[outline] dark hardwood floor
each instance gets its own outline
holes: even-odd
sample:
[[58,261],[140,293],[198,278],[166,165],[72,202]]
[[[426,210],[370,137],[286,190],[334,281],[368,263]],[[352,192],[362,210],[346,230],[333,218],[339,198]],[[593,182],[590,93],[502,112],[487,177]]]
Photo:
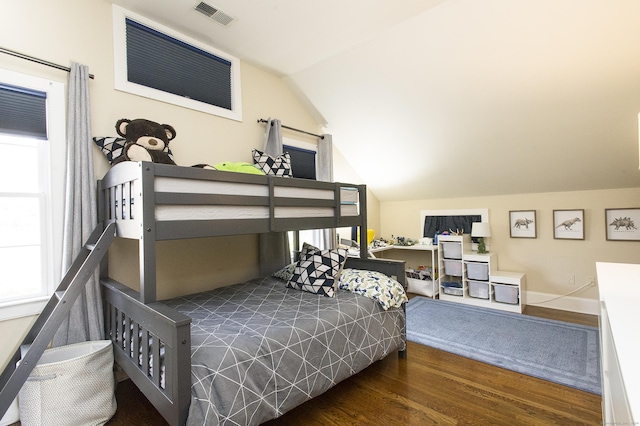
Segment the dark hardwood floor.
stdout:
[[[401,359],[394,353],[354,376],[340,383],[322,395],[265,424],[269,426],[290,425],[542,425],[601,425],[601,397],[447,353],[409,342],[407,359]],[[129,380],[119,383],[116,393],[118,408],[116,415],[106,425],[160,425],[167,424]],[[594,316],[528,306],[524,314],[593,326],[598,326],[598,318]]]

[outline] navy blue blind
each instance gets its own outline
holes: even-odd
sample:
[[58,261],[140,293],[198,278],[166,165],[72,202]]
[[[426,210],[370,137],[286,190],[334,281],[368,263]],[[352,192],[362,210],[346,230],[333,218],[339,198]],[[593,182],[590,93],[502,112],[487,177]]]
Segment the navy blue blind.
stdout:
[[460,231],[466,234],[471,234],[472,222],[481,222],[481,215],[461,215],[457,216],[426,216],[423,229],[423,237],[433,237],[437,231],[439,233],[446,231],[451,231],[455,232]]
[[130,19],[126,19],[127,71],[128,81],[176,95],[181,96],[230,110],[232,109],[231,62],[143,25]]
[[316,152],[314,151],[286,145],[283,145],[284,151],[288,152],[291,158],[291,169],[293,177],[316,180]]
[[44,140],[47,140],[46,109],[46,93],[25,88],[0,83],[0,132],[13,135],[26,136]]

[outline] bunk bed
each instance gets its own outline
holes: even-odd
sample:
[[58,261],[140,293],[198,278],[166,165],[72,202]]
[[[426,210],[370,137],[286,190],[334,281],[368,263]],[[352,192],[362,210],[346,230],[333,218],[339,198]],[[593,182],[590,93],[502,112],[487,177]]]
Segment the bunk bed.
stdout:
[[[355,226],[366,231],[366,187],[358,185],[236,173],[143,162],[123,162],[113,167],[99,183],[99,209],[103,223],[116,223],[116,237],[139,240],[140,292],[109,278],[107,263],[101,266],[101,281],[105,303],[105,333],[113,341],[115,361],[170,424],[257,424],[278,416],[396,350],[403,357],[406,353],[405,306],[384,308],[376,301],[342,289],[332,298],[288,288],[281,279],[270,276],[198,294],[161,302],[156,300],[156,242],[164,240]],[[347,258],[344,271],[378,271],[405,285],[403,262],[367,259],[367,247],[362,246],[358,258]],[[287,372],[284,365],[297,363],[296,373]],[[306,369],[314,370],[308,378],[299,373]],[[324,347],[318,352],[313,352],[313,345]]]

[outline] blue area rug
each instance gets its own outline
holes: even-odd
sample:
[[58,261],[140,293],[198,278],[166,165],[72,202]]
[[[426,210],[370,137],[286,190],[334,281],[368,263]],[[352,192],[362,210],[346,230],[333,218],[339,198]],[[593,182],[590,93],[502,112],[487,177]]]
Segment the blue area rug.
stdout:
[[596,394],[601,394],[601,385],[598,328],[539,318],[519,314],[418,297],[413,297],[407,305],[407,340],[414,342],[514,371]]

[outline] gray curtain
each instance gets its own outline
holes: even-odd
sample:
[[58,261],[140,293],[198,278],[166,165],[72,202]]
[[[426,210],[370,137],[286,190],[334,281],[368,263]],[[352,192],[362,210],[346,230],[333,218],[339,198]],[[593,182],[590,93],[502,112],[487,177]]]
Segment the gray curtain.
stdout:
[[[80,252],[85,242],[97,225],[96,183],[93,165],[91,134],[88,67],[73,62],[69,76],[68,95],[67,136],[65,201],[63,235],[62,271],[63,276]],[[92,340],[104,339],[103,314],[98,272],[96,271],[86,284],[85,289],[73,306],[67,319],[63,322],[54,338],[53,345],[57,346]]]
[[[320,138],[318,139],[317,160],[317,179],[320,181],[325,181],[330,182],[334,181],[333,172],[333,151],[332,136],[329,134],[325,134]],[[331,249],[336,247],[337,242],[336,229],[334,228],[322,230],[321,237],[321,242],[324,249]]]
[[263,151],[267,154],[274,157],[278,156],[283,154],[283,147],[282,138],[281,123],[279,119],[274,119],[268,118],[266,125],[266,129],[264,147]]
[[[271,232],[259,235],[260,271],[261,276],[267,276],[287,265],[292,261],[287,232]],[[280,120],[274,119],[267,119],[264,147],[263,151],[267,154],[274,157],[283,154],[283,146],[281,132],[281,124]]]

